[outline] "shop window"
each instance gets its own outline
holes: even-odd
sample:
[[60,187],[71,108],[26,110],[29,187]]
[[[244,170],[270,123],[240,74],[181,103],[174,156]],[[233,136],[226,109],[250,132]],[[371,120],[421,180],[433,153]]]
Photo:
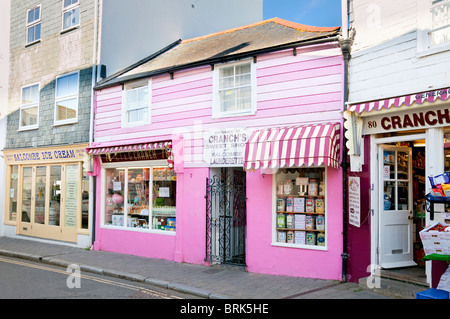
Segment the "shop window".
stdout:
[[82,207],[81,224],[81,228],[84,229],[88,229],[89,221],[89,178],[85,171],[83,171],[82,186]]
[[132,83],[125,86],[123,97],[123,106],[122,125],[123,127],[134,126],[142,125],[150,123],[150,118],[151,96],[150,91],[151,81],[146,80]]
[[9,196],[8,207],[7,216],[6,220],[11,221],[16,221],[17,215],[17,202],[18,196],[17,198],[18,190],[18,167],[19,166],[15,165],[14,166],[10,166],[9,189]]
[[49,225],[59,226],[60,224],[61,203],[62,175],[62,166],[50,166],[50,196],[49,219]]
[[176,231],[176,216],[175,212],[176,192],[176,176],[174,170],[166,167],[117,167],[117,168],[105,168],[105,180],[106,184],[105,195],[105,199],[104,224],[129,229],[137,229],[167,231]]
[[78,110],[79,79],[79,72],[66,75],[57,78],[56,82],[55,113],[55,124],[65,124],[77,122]]
[[19,125],[19,129],[22,130],[30,129],[34,129],[38,127],[39,100],[39,84],[23,87],[21,93],[21,103]]
[[65,31],[76,27],[79,26],[80,22],[80,5],[79,0],[64,0],[63,3],[63,31]]
[[30,44],[37,42],[41,39],[41,5],[27,11],[27,36],[26,41],[27,45]]
[[276,174],[276,204],[274,222],[275,235],[274,242],[281,245],[296,247],[319,248],[326,247],[326,224],[325,181],[325,168],[289,168],[285,169],[280,169]]
[[45,224],[46,192],[46,186],[47,166],[38,166],[36,168],[35,191],[35,206],[34,204],[35,210],[35,223],[41,224]]
[[21,221],[24,222],[30,222],[31,220],[31,214],[32,204],[31,206],[32,195],[31,197],[32,191],[33,167],[24,167],[23,169],[22,184],[22,208],[21,206],[22,212],[21,211],[22,215]]
[[256,110],[256,64],[250,61],[227,64],[215,67],[213,85],[213,117],[218,118],[223,117],[255,114]]

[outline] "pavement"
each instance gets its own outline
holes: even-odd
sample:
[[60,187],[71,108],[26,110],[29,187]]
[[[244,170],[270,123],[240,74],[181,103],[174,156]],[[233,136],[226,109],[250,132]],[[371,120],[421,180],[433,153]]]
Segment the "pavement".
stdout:
[[0,237],[0,255],[28,260],[67,268],[70,264],[77,264],[82,272],[94,273],[134,281],[141,282],[190,294],[207,299],[394,299],[380,293],[377,289],[370,289],[356,283],[327,280],[258,274],[247,272],[241,268],[234,267],[197,265],[109,252],[83,249],[64,245],[19,238]]

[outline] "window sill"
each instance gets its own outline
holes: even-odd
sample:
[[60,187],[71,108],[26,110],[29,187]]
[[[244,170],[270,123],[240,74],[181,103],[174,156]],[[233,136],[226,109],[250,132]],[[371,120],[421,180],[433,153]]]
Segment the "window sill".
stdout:
[[168,231],[155,229],[141,228],[136,228],[119,226],[107,225],[102,225],[101,228],[106,229],[122,231],[127,231],[143,233],[152,234],[158,234],[165,235],[174,236],[176,235],[176,231]]
[[73,26],[68,28],[61,31],[60,30],[60,35],[63,35],[72,31],[80,28],[80,25],[75,25],[77,26]]
[[430,48],[422,50],[417,52],[416,56],[417,58],[421,58],[429,56],[440,53],[446,52],[450,50],[450,43],[443,43],[445,44],[436,45]]
[[29,127],[18,127],[20,128],[16,131],[20,132],[24,132],[27,131],[36,130],[40,128],[37,126],[31,126]]
[[32,42],[25,44],[25,48],[31,47],[40,43],[41,43],[41,39],[37,40],[36,40]]
[[272,244],[270,245],[277,247],[293,248],[302,249],[312,250],[323,251],[328,251],[327,246],[308,245],[303,245],[287,243],[276,242],[272,242]]
[[78,122],[78,120],[70,120],[72,121],[67,121],[55,123],[54,122],[53,127],[57,127],[67,125],[77,124]]
[[256,114],[256,111],[246,111],[244,112],[239,112],[221,113],[217,113],[212,115],[212,118],[215,119],[225,118],[236,117],[247,116],[251,116]]

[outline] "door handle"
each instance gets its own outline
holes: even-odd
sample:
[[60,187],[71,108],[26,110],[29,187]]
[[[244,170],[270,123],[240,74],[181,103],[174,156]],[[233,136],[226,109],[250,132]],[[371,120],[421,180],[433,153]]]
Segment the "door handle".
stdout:
[[408,219],[411,220],[414,218],[414,217],[410,215],[409,217],[408,215]]

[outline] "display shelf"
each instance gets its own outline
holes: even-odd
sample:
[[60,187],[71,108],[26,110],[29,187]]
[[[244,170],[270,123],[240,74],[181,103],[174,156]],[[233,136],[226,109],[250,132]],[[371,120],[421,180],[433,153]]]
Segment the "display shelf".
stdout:
[[430,220],[433,221],[434,219],[434,214],[435,210],[434,208],[434,204],[450,204],[450,197],[436,196],[434,196],[430,194],[426,194],[425,196],[426,206],[427,211],[430,213]]
[[277,213],[284,214],[299,214],[316,215],[325,215],[325,212],[291,212],[281,211],[277,211]]
[[297,229],[293,228],[295,229],[289,228],[277,228],[277,230],[282,231],[297,231],[314,232],[325,232],[325,230],[309,229]]

